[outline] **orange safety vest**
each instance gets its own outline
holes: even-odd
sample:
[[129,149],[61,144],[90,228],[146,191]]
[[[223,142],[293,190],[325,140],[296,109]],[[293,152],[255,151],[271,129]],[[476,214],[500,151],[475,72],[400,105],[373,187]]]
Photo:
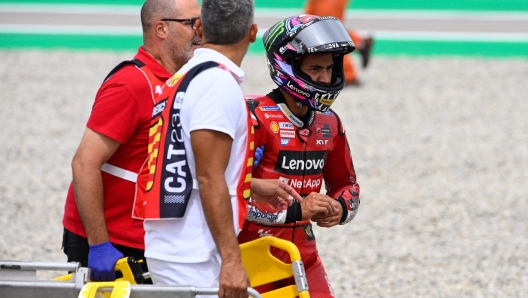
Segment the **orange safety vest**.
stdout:
[[[225,68],[218,63],[210,61],[199,64],[184,74],[177,74],[167,81],[162,95],[157,97],[154,107],[149,136],[148,157],[140,172],[136,186],[136,195],[132,217],[142,219],[159,219],[180,218],[184,216],[187,204],[193,189],[198,189],[198,183],[193,178],[190,172],[184,146],[180,118],[180,108],[189,84],[195,76],[204,71],[213,67]],[[245,156],[246,163],[235,189],[237,197],[239,212],[244,215],[238,222],[242,226],[247,210],[247,201],[250,196],[250,188],[254,151],[254,130],[249,115],[249,111],[246,107],[248,133]]]

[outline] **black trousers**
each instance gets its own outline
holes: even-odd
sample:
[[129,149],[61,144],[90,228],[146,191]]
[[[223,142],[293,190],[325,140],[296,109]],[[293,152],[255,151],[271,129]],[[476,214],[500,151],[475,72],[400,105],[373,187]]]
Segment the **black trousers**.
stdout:
[[[87,238],[85,238],[70,231],[65,228],[64,230],[63,237],[62,248],[67,257],[67,262],[79,262],[82,267],[88,267],[88,260],[89,246]],[[144,257],[144,250],[139,249],[112,243],[114,244],[112,245],[118,250],[125,256],[133,256],[137,260],[143,259],[143,263],[141,265],[144,272],[148,272],[148,268],[146,259]],[[148,284],[152,284],[151,279],[148,279],[143,283]]]

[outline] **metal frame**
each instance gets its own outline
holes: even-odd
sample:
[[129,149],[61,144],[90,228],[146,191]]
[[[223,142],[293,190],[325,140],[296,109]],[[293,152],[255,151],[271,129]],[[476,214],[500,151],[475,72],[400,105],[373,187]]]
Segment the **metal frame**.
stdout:
[[[88,268],[80,267],[79,263],[26,262],[10,261],[6,261],[0,260],[0,297],[35,298],[77,298],[83,286],[88,282],[89,272]],[[192,298],[198,295],[217,295],[218,288],[179,287],[167,286],[143,285],[131,285],[131,289],[130,298]],[[73,273],[72,279],[68,281],[46,280],[37,280],[37,271],[67,271]],[[249,296],[255,298],[259,298],[263,297],[257,291],[252,288],[248,288]]]

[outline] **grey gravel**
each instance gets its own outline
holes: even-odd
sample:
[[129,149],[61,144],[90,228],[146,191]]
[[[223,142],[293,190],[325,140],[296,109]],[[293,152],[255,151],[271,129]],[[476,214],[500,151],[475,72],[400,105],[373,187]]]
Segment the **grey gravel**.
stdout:
[[[381,57],[375,56],[368,70],[360,72],[362,87],[346,87],[333,107],[345,122],[361,190],[361,207],[357,217],[348,225],[328,229],[316,228],[319,249],[337,297],[528,297],[528,60],[515,59]],[[133,52],[0,51],[0,241],[0,259],[13,260],[63,262],[65,258],[61,250],[63,204],[71,177],[70,162],[82,135],[97,88],[106,74],[117,62],[132,57]],[[263,57],[250,56],[242,63],[248,77],[243,87],[245,94],[264,94],[273,87]]]

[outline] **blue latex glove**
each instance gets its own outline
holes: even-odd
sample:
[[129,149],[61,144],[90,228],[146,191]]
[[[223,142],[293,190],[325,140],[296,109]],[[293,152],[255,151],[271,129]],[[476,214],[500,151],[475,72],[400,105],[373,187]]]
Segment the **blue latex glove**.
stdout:
[[88,257],[88,266],[91,270],[90,271],[90,279],[93,281],[114,281],[116,277],[114,269],[117,261],[125,256],[113,246],[111,242],[105,242],[98,244],[94,245],[90,245]]
[[261,146],[256,148],[255,152],[255,156],[254,160],[253,169],[255,169],[263,156],[264,146],[264,145]]

